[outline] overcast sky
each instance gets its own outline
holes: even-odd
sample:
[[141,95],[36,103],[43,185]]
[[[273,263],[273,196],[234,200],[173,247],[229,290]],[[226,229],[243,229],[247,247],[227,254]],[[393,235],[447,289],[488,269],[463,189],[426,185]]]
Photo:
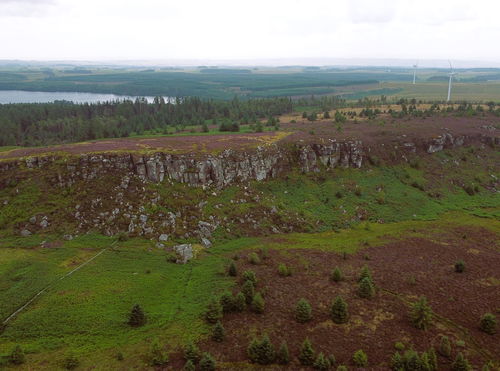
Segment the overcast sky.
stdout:
[[225,60],[323,58],[385,58],[474,60],[500,63],[500,0],[254,0],[250,1],[226,0],[12,0],[0,0],[0,59],[63,60],[171,60],[176,59]]

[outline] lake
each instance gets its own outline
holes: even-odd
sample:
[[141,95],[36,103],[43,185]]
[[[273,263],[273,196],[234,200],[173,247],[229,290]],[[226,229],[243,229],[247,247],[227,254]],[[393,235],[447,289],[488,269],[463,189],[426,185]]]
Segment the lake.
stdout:
[[[31,91],[9,90],[0,90],[0,104],[19,103],[45,103],[52,102],[59,100],[71,101],[75,103],[91,103],[129,99],[134,100],[138,97],[132,96],[124,96],[112,94],[87,93],[81,92],[45,92]],[[154,97],[150,96],[145,98],[150,102],[153,102]],[[167,102],[169,97],[164,97]]]

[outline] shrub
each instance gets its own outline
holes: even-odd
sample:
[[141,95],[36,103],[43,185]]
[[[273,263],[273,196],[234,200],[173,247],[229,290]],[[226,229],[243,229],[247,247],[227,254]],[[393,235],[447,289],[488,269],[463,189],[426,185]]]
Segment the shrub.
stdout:
[[331,366],[330,362],[329,362],[328,358],[326,358],[322,352],[316,357],[315,363],[314,361],[313,367],[318,370],[329,370]]
[[205,318],[207,322],[211,323],[215,323],[223,317],[223,309],[220,303],[216,298],[212,298],[207,307],[205,314]]
[[248,280],[243,284],[242,288],[242,292],[245,297],[247,305],[248,303],[249,305],[252,301],[255,291],[254,284],[252,281]]
[[221,295],[220,300],[220,304],[224,313],[226,313],[231,312],[234,308],[234,303],[235,301],[233,296],[230,291],[226,291]]
[[260,264],[260,259],[258,255],[254,252],[249,255],[249,262],[252,264],[256,265]]
[[364,265],[361,270],[359,280],[358,278],[358,282],[361,282],[364,278],[368,278],[369,280],[373,282],[373,281],[372,277],[371,272],[367,265]]
[[129,315],[128,324],[131,326],[136,327],[143,326],[146,322],[146,318],[144,313],[141,307],[137,304],[132,308],[132,309]]
[[459,352],[455,360],[452,365],[452,371],[468,371],[472,370],[472,368],[469,363],[467,359],[465,358],[461,352]]
[[497,321],[495,316],[491,313],[485,313],[480,320],[480,324],[479,326],[480,330],[490,335],[492,335],[496,333]]
[[270,341],[268,336],[266,334],[260,341],[257,339],[252,340],[247,350],[248,357],[252,362],[264,365],[266,364],[270,364],[274,361],[276,356],[273,344]]
[[123,361],[124,360],[124,356],[122,352],[119,351],[116,355],[116,359],[119,361]]
[[372,298],[375,294],[375,289],[373,283],[367,276],[360,281],[358,291],[358,295],[362,298]]
[[220,321],[219,322],[218,320],[213,329],[212,335],[212,339],[217,342],[221,342],[224,340],[225,336],[225,330]]
[[195,364],[190,360],[188,360],[185,364],[183,368],[183,371],[195,371],[196,369]]
[[353,361],[356,366],[361,367],[366,367],[368,364],[368,358],[366,354],[363,350],[359,350],[355,352],[353,356]]
[[235,263],[233,262],[235,261],[231,261],[230,266],[229,264],[228,272],[229,276],[233,276],[233,277],[237,276],[237,268]]
[[262,296],[258,291],[254,296],[251,303],[251,308],[255,313],[259,313],[259,314],[264,312],[265,304],[265,302]]
[[306,299],[302,298],[298,302],[295,308],[295,317],[298,322],[303,323],[304,323],[311,320],[312,318],[312,309],[309,303]]
[[411,320],[413,324],[416,328],[425,330],[430,326],[433,316],[432,308],[428,305],[427,300],[423,295],[419,300],[412,305],[410,314]]
[[20,345],[16,345],[11,352],[9,356],[9,360],[12,364],[19,365],[24,363],[26,359],[25,354],[21,346]]
[[303,343],[301,347],[300,353],[298,357],[299,360],[302,365],[307,366],[313,365],[314,361],[314,355],[315,353],[312,346],[311,342],[306,338]]
[[346,302],[339,296],[338,295],[332,304],[331,311],[331,316],[333,321],[338,324],[346,323],[348,320],[348,306]]
[[455,272],[460,273],[464,272],[465,270],[465,263],[461,260],[460,260],[456,262],[454,268],[455,266]]
[[401,342],[397,342],[394,344],[394,348],[399,351],[401,351],[405,349],[405,345]]
[[347,366],[341,365],[338,366],[336,371],[348,371],[348,370]]
[[189,342],[184,349],[184,358],[186,361],[190,361],[194,364],[198,363],[201,357],[201,353],[199,349],[194,342]]
[[279,349],[276,355],[276,360],[278,364],[286,365],[287,364],[290,362],[289,353],[288,349],[287,344],[284,340],[281,344]]
[[210,353],[206,352],[205,352],[202,357],[199,364],[199,370],[202,371],[215,371],[216,369],[216,362]]
[[449,358],[451,355],[451,344],[447,336],[442,336],[441,338],[440,345],[438,351],[442,356]]
[[244,311],[246,308],[246,300],[245,295],[241,292],[239,292],[236,296],[234,300],[234,310],[240,312]]
[[155,340],[152,344],[150,349],[151,365],[156,366],[161,366],[167,364],[169,360],[168,354],[164,351],[163,347],[160,344],[158,340]]
[[73,354],[69,354],[64,360],[63,365],[66,369],[70,370],[74,369],[78,367],[80,363],[79,359]]
[[339,282],[343,280],[343,275],[341,270],[339,269],[341,268],[335,267],[331,273],[331,277],[330,275],[331,280],[335,282]]
[[285,264],[279,264],[278,268],[278,272],[280,276],[285,277],[290,276],[291,274],[291,269]]
[[248,271],[244,271],[243,276],[243,280],[246,281],[251,281],[255,286],[257,282],[257,281],[255,272],[250,270],[246,270]]

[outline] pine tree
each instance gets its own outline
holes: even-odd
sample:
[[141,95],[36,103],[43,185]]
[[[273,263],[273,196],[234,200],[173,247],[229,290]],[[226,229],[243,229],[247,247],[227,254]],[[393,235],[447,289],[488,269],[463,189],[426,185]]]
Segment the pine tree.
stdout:
[[468,371],[472,370],[472,368],[467,360],[460,351],[457,356],[455,360],[452,365],[452,371]]
[[158,340],[155,340],[152,344],[150,349],[151,363],[154,366],[161,366],[167,364],[169,360],[168,354],[164,351]]
[[217,342],[221,342],[224,340],[225,336],[225,330],[220,321],[219,322],[218,320],[213,329],[212,338],[213,340]]
[[16,345],[11,352],[9,356],[9,360],[12,364],[19,365],[25,363],[26,358],[23,350],[20,345]]
[[429,355],[427,352],[423,352],[420,358],[421,363],[421,367],[423,371],[432,371],[432,367],[431,367]]
[[241,292],[239,292],[236,296],[234,300],[234,310],[240,312],[244,311],[246,308],[246,300],[245,295]]
[[428,305],[427,300],[423,295],[419,300],[412,305],[410,315],[413,324],[416,328],[425,330],[429,327],[432,322],[433,314],[431,307]]
[[132,308],[132,309],[129,315],[128,325],[135,327],[143,326],[146,322],[146,318],[144,313],[141,307],[137,304]]
[[243,285],[241,290],[245,297],[247,305],[248,303],[249,305],[252,301],[254,294],[255,290],[253,281],[247,280]]
[[324,355],[321,351],[314,362],[313,367],[318,370],[323,370],[321,371],[329,370],[331,366],[329,361]]
[[464,261],[460,260],[455,263],[455,272],[459,273],[463,273],[465,270],[465,265]]
[[403,370],[404,368],[404,363],[401,354],[398,352],[397,352],[392,356],[391,361],[391,366],[392,370],[397,371]]
[[248,280],[251,281],[254,285],[254,287],[257,283],[256,275],[254,271],[250,270],[245,270],[247,271],[244,271],[242,276],[244,281]]
[[195,365],[192,360],[188,360],[185,364],[183,368],[183,371],[195,371],[196,369]]
[[205,314],[205,319],[210,323],[215,323],[223,317],[223,311],[222,307],[220,303],[216,298],[212,298],[212,299],[208,305]]
[[309,303],[306,299],[302,298],[298,302],[295,309],[295,317],[298,322],[303,323],[310,321],[312,318],[312,311],[311,307]]
[[364,265],[361,270],[359,280],[358,278],[358,282],[361,282],[364,278],[368,278],[369,279],[373,282],[373,281],[372,277],[371,272],[367,265]]
[[353,356],[353,361],[356,366],[361,367],[366,367],[368,364],[368,358],[366,354],[363,350],[359,350],[355,352]]
[[205,352],[202,357],[199,364],[199,370],[202,371],[215,371],[216,369],[216,362],[215,360],[210,353],[206,352]]
[[447,336],[443,336],[441,337],[440,346],[438,352],[443,356],[449,358],[451,355],[451,345],[449,340]]
[[362,298],[372,298],[375,294],[375,289],[373,283],[367,276],[360,281],[358,289],[358,295]]
[[265,304],[265,302],[262,296],[258,291],[254,296],[252,301],[251,304],[252,311],[259,314],[264,312]]
[[438,369],[438,364],[436,352],[433,346],[428,351],[427,353],[429,358],[429,362],[430,370],[433,371],[437,371]]
[[289,353],[288,349],[287,344],[284,340],[281,344],[276,356],[277,363],[280,364],[285,365],[289,363],[290,361]]
[[229,276],[233,276],[233,277],[237,276],[237,269],[236,265],[234,261],[231,261],[230,266],[229,264],[228,272]]
[[261,341],[257,339],[253,339],[248,348],[247,353],[249,357],[252,362],[264,365],[266,364],[270,364],[274,361],[276,356],[273,344],[270,341],[268,336],[265,334]]
[[339,267],[337,267],[332,271],[331,276],[331,280],[335,282],[338,282],[343,280],[343,276],[342,272]]
[[224,313],[228,313],[232,311],[234,308],[234,300],[233,296],[230,291],[226,291],[221,295],[220,299],[220,303],[222,307]]
[[494,335],[496,333],[497,323],[496,316],[491,313],[487,313],[482,316],[482,317],[480,321],[480,326],[479,326],[482,331],[490,335]]
[[346,302],[339,296],[337,296],[332,305],[331,310],[331,316],[333,321],[338,324],[346,323],[348,320],[348,306]]
[[404,366],[405,370],[420,370],[422,369],[422,365],[421,360],[417,352],[411,349],[405,352],[403,358]]
[[194,364],[198,363],[201,357],[201,353],[199,349],[194,342],[189,342],[186,346],[184,350],[184,358],[186,361],[190,361]]
[[298,357],[300,362],[302,365],[307,366],[313,365],[315,358],[314,360],[314,355],[315,353],[311,343],[308,338],[306,338],[303,343]]

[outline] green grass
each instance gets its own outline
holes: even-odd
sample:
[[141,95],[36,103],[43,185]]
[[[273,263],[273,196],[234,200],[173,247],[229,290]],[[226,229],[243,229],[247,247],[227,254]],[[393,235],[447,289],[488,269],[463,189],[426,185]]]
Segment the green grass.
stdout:
[[[104,366],[111,362],[117,348],[122,350],[137,362],[141,362],[141,354],[152,337],[159,337],[167,342],[172,349],[190,339],[194,339],[207,333],[207,327],[201,317],[206,304],[212,296],[232,284],[223,272],[228,261],[224,254],[249,244],[254,240],[244,239],[231,242],[205,253],[200,259],[186,265],[178,265],[167,262],[163,251],[152,247],[152,243],[145,240],[129,240],[119,247],[108,250],[91,263],[67,278],[57,283],[10,323],[1,335],[0,354],[6,353],[17,343],[21,343],[33,361],[48,369],[60,363],[66,352],[75,351],[80,355],[83,364]],[[88,258],[96,253],[95,247],[101,247],[108,238],[83,237],[53,250],[0,249],[3,264],[0,271],[2,318],[47,284],[73,268],[75,260],[83,261],[82,254]],[[130,328],[126,323],[126,317],[132,306],[137,303],[143,307],[148,317],[146,326],[136,329]]]
[[0,152],[5,152],[20,148],[22,147],[14,146],[0,146]]

